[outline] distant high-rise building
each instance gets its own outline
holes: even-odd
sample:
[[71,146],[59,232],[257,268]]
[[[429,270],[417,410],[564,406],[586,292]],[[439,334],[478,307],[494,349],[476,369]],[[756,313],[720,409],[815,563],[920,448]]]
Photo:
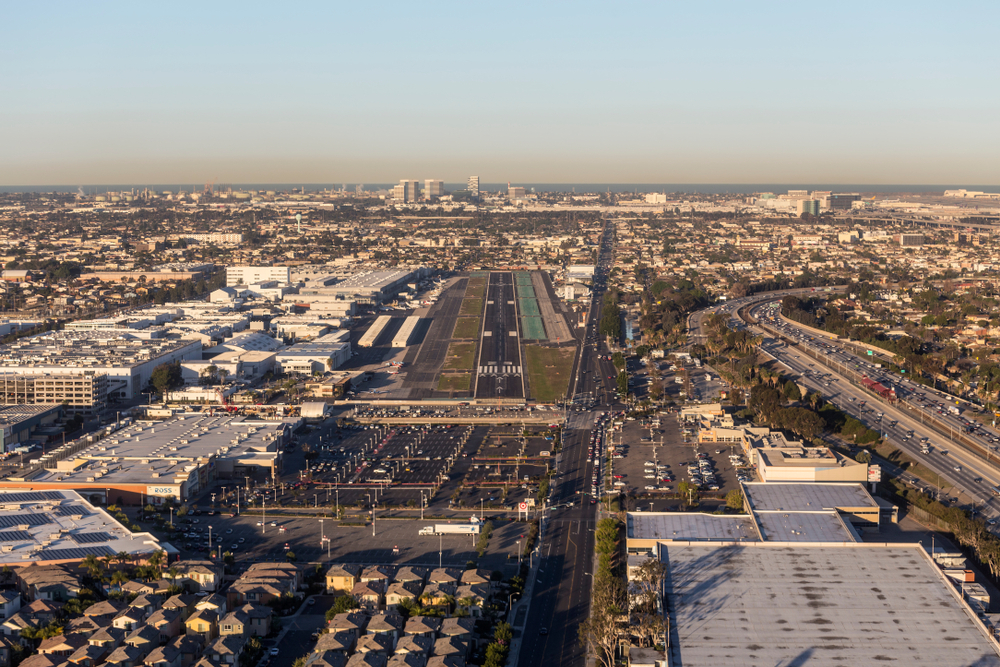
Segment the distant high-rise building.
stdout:
[[402,202],[414,202],[417,200],[419,188],[419,182],[415,180],[402,179],[393,189],[393,199]]
[[523,187],[514,186],[508,188],[508,197],[511,199],[521,199],[525,197],[525,188]]
[[860,194],[856,193],[838,193],[829,195],[829,208],[833,210],[851,210],[854,202],[862,200]]
[[810,199],[802,199],[797,202],[797,214],[800,216],[807,213],[814,216],[818,216],[820,212],[820,203],[818,200]]
[[473,198],[478,198],[480,193],[479,184],[479,176],[469,176],[467,183],[467,188],[472,196]]
[[444,194],[443,181],[434,179],[425,179],[424,186],[424,199],[430,199],[440,197]]

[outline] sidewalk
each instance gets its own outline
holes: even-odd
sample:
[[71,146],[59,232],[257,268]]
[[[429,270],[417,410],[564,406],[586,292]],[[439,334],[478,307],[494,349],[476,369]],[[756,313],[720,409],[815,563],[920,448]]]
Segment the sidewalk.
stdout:
[[519,653],[530,608],[534,585],[541,562],[540,548],[544,541],[548,518],[544,518],[540,524],[538,539],[535,548],[535,554],[532,566],[529,570],[522,598],[514,604],[508,614],[508,618],[514,618],[511,622],[512,628],[515,632],[512,640],[507,662],[508,667],[517,667],[519,659]]

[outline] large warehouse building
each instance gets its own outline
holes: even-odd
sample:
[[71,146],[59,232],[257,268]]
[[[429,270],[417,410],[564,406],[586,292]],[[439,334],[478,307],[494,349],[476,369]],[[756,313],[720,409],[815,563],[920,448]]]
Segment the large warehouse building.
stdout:
[[300,419],[252,420],[242,417],[196,413],[160,422],[131,423],[116,431],[111,427],[97,435],[91,435],[57,448],[40,459],[41,465],[13,473],[0,481],[0,487],[36,490],[76,490],[94,503],[108,502],[130,504],[150,503],[158,504],[170,496],[183,503],[221,479],[244,480],[245,476],[269,481],[280,472],[282,447],[292,430],[300,423]]

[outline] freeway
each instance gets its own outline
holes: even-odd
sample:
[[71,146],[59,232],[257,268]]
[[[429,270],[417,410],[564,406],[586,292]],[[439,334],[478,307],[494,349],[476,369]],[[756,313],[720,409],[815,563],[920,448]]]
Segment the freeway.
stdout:
[[[781,363],[810,390],[819,392],[839,409],[882,433],[888,441],[934,473],[937,488],[949,486],[956,490],[958,499],[981,511],[988,521],[1000,520],[1000,501],[990,489],[998,484],[1000,473],[993,466],[960,447],[948,445],[939,433],[927,425],[925,412],[911,410],[912,406],[929,404],[933,391],[908,383],[894,385],[893,378],[876,367],[823,340],[808,340],[815,337],[789,323],[768,319],[775,315],[770,305],[763,303],[749,310],[751,317],[763,321],[794,341],[794,345],[786,345],[761,328],[753,326],[754,331],[765,336],[761,350]],[[862,373],[888,387],[894,387],[902,400],[893,405],[882,403],[859,385],[851,382],[847,375]],[[806,350],[823,355],[826,362],[834,367],[825,366],[807,354]],[[942,410],[935,418],[953,418]],[[931,485],[927,485],[929,493],[938,493]],[[744,324],[732,318],[730,325]],[[909,480],[916,486],[922,486],[918,481]],[[987,441],[986,446],[996,447]]]
[[[587,497],[588,481],[593,469],[587,450],[597,412],[585,411],[591,406],[578,400],[577,405],[582,414],[571,413],[565,431],[558,475],[552,493],[552,506],[557,508],[550,513],[543,542],[539,548],[539,563],[527,619],[522,632],[517,665],[585,665],[587,660],[578,640],[578,629],[589,614],[594,546],[593,532],[596,524],[596,507]],[[597,329],[604,289],[610,267],[613,227],[609,224],[605,229],[594,279],[593,299],[580,353],[576,362],[570,396],[589,393],[610,406],[614,399],[607,389],[610,362],[599,358],[600,343]]]

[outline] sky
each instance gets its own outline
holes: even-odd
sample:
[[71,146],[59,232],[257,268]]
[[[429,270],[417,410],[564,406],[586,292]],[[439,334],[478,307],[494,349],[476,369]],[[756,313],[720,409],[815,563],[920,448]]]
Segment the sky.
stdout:
[[1000,9],[998,2],[533,2],[435,2],[74,2],[8,2],[0,22],[0,185],[206,183],[386,183],[409,177],[461,182],[474,173],[484,182],[547,183],[825,183],[1000,184],[1000,55],[995,36]]

